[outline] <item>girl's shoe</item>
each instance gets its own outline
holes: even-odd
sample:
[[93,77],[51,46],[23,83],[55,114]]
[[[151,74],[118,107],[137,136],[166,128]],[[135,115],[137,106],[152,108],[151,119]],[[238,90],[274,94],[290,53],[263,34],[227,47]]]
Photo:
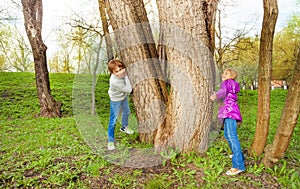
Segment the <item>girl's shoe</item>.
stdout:
[[230,170],[226,172],[226,175],[236,175],[244,171],[245,170],[240,170],[235,168],[231,168]]

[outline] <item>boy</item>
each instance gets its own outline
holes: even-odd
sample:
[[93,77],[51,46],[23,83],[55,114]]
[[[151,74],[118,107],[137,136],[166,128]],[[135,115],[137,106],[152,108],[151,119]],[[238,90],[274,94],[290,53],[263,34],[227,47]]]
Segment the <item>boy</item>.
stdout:
[[115,149],[114,140],[114,132],[116,124],[120,109],[122,109],[122,126],[120,130],[128,134],[133,134],[133,130],[129,129],[128,126],[128,119],[130,112],[130,110],[128,102],[128,96],[132,90],[132,87],[126,72],[124,63],[118,60],[111,60],[108,64],[108,68],[111,73],[110,82],[110,86],[108,92],[110,99],[110,116],[108,130],[108,150],[113,150]]

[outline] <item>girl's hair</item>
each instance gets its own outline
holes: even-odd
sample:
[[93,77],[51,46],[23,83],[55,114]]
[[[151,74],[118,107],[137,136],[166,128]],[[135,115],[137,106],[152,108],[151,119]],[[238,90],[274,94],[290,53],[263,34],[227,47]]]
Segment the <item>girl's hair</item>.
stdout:
[[113,59],[114,60],[110,60],[108,63],[108,69],[112,74],[113,72],[117,67],[122,68],[122,69],[126,67],[124,63],[119,60],[117,60]]
[[230,68],[226,68],[224,71],[224,72],[228,71],[232,79],[236,79],[238,75],[237,74],[236,70]]

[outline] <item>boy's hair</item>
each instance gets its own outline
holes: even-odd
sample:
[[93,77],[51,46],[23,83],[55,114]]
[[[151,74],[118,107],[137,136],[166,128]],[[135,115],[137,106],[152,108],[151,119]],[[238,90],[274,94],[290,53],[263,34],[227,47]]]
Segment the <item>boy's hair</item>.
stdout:
[[119,60],[117,60],[113,59],[114,60],[110,60],[108,63],[108,69],[112,74],[113,72],[117,67],[122,68],[122,69],[126,67],[124,63]]
[[237,74],[236,70],[229,68],[227,68],[223,71],[228,71],[232,79],[236,79],[238,75]]

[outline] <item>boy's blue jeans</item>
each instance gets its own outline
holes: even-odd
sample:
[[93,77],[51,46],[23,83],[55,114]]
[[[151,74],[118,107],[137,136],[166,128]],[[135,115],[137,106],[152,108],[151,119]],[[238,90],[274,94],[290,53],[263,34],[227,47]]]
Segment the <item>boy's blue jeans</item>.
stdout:
[[232,161],[232,167],[241,170],[245,170],[244,161],[244,156],[242,153],[240,144],[237,133],[237,124],[236,120],[230,118],[226,118],[224,121],[224,135],[226,139],[233,154]]
[[127,97],[122,101],[115,102],[111,101],[110,102],[110,117],[108,129],[108,142],[114,142],[114,132],[117,121],[118,116],[121,108],[122,110],[122,127],[124,127],[128,126],[128,118],[130,113],[129,102],[128,104],[128,99]]

